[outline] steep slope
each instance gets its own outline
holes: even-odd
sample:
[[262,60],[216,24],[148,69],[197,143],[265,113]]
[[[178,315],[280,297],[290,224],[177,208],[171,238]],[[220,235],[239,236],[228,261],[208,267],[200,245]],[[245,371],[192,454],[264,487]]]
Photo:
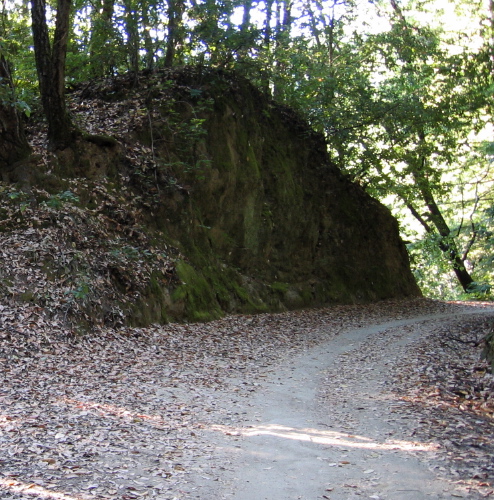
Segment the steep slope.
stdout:
[[[93,83],[75,91],[70,105],[87,133],[75,147],[39,162],[33,174],[16,175],[24,184],[25,205],[8,208],[13,202],[12,188],[4,189],[4,226],[10,236],[18,229],[13,221],[18,213],[27,231],[49,231],[49,226],[65,227],[69,220],[80,236],[70,239],[71,227],[59,231],[56,244],[78,253],[79,266],[65,266],[62,274],[54,257],[42,258],[38,267],[52,285],[63,277],[73,285],[68,292],[71,299],[81,298],[86,323],[115,321],[114,308],[118,306],[119,321],[140,324],[178,319],[202,320],[220,316],[226,312],[253,312],[336,303],[353,303],[420,294],[410,271],[406,249],[399,236],[397,224],[386,208],[344,177],[330,161],[325,142],[291,111],[276,105],[241,77],[214,71],[189,68]],[[4,277],[15,297],[40,303],[37,293],[23,288],[14,271]],[[44,239],[37,238],[39,254]],[[85,237],[84,225],[92,228]]]

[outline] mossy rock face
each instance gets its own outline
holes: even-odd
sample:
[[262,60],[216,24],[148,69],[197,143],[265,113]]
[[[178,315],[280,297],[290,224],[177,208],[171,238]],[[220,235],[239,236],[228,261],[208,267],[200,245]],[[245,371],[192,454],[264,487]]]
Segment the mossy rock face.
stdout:
[[[61,179],[82,176],[89,180],[108,179],[134,193],[140,204],[129,219],[135,219],[144,240],[160,239],[153,247],[173,248],[176,255],[173,283],[150,275],[147,287],[130,308],[128,322],[137,325],[176,320],[206,321],[231,313],[253,313],[340,303],[352,303],[421,295],[410,270],[406,248],[399,236],[397,223],[386,208],[344,177],[331,161],[324,138],[315,132],[292,111],[275,103],[238,75],[200,68],[184,68],[156,72],[139,79],[144,92],[139,101],[136,97],[135,81],[122,77],[102,88],[95,87],[94,98],[146,103],[146,119],[133,123],[132,131],[125,138],[106,135],[81,137],[73,148],[58,154],[54,171]],[[81,203],[98,210],[92,191],[81,191]],[[133,162],[124,151],[140,151],[139,161]],[[119,211],[107,208],[110,217]]]
[[[188,186],[162,195],[160,209],[155,212],[159,225],[189,261],[176,267],[185,284],[172,292],[172,302],[184,304],[185,316],[194,319],[210,319],[224,313],[318,306],[330,303],[354,303],[421,294],[411,274],[406,249],[399,236],[397,223],[386,208],[344,177],[330,160],[324,138],[314,132],[291,111],[275,104],[246,81],[238,77],[213,71],[199,74],[190,69],[175,78],[179,86],[193,89],[211,103],[207,110],[194,99],[180,94],[182,102],[188,99],[189,106],[184,106],[184,122],[195,114],[190,111],[196,108],[203,122],[205,136],[192,142],[183,162],[168,166],[178,186]],[[155,155],[170,158],[170,143],[162,149],[156,144]],[[193,164],[185,165],[194,156],[208,159],[197,170]],[[154,136],[166,136],[167,131],[160,132],[160,122],[152,123]],[[178,150],[173,152],[173,158],[181,158]],[[230,270],[229,279],[225,278],[225,269]],[[240,285],[243,279],[249,283],[248,287]],[[158,99],[151,107],[160,108]]]
[[[185,224],[178,217],[166,228],[181,244],[184,252],[200,271],[201,265],[188,250],[193,246],[201,248],[202,257],[211,262],[217,261],[238,270],[241,275],[252,276],[269,287],[270,293],[288,307],[299,307],[330,302],[357,302],[420,294],[410,271],[406,249],[399,236],[397,223],[386,208],[368,195],[358,186],[348,181],[330,161],[323,137],[315,133],[292,112],[276,105],[246,82],[238,78],[211,73],[201,75],[201,92],[213,101],[212,111],[202,114],[207,135],[199,148],[209,159],[199,181],[189,172],[173,171],[180,183],[190,185],[190,190],[180,209],[190,218]],[[180,81],[194,87],[199,85],[192,72]],[[283,293],[272,284],[281,282],[289,288]],[[163,199],[164,207],[177,209]]]
[[202,273],[198,272],[189,264],[183,261],[179,261],[176,268],[179,278],[182,282],[173,293],[172,298],[174,302],[184,301],[186,317],[195,321],[203,321],[216,319],[222,316],[222,312],[214,293],[214,291]]
[[207,265],[197,269],[188,262],[179,261],[175,269],[181,282],[170,295],[174,310],[183,312],[183,318],[195,321],[206,321],[219,318],[226,313],[240,312],[250,314],[254,313],[265,312],[269,310],[265,302],[260,296],[258,291],[250,290],[243,285],[241,276],[238,272],[227,267],[221,267],[215,268]]

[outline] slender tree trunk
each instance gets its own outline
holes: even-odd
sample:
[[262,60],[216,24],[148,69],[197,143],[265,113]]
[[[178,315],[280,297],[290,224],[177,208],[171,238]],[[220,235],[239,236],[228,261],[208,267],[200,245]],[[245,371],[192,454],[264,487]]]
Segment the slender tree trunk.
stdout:
[[[149,29],[145,29],[143,34],[145,51],[145,66],[147,70],[152,70],[154,66],[154,44],[152,38],[150,34]],[[143,23],[146,28],[149,28],[151,25],[151,21],[149,15],[149,11],[150,5],[144,2],[142,6],[143,11],[142,14]]]
[[164,63],[165,67],[172,67],[177,57],[177,48],[183,43],[182,36],[180,32],[183,14],[185,6],[183,0],[168,0],[168,22],[166,51]]
[[272,32],[271,24],[272,18],[272,12],[274,0],[266,0],[266,16],[264,28],[264,44],[265,50],[269,51],[271,46]]
[[98,77],[105,76],[113,72],[115,64],[113,52],[108,50],[109,43],[111,43],[113,26],[112,25],[112,20],[114,12],[114,4],[115,0],[103,0],[94,5],[94,12],[92,18],[92,27],[89,48],[90,46],[90,69],[92,77]]
[[243,13],[242,22],[240,26],[240,31],[243,36],[239,39],[240,41],[239,45],[234,50],[237,55],[239,60],[243,60],[247,58],[249,51],[252,47],[252,41],[250,36],[249,31],[251,27],[251,12],[253,0],[243,0]]
[[394,12],[398,19],[406,25],[408,25],[408,24],[402,11],[401,8],[396,0],[390,0],[390,2]]
[[138,26],[138,19],[136,9],[133,0],[125,0],[124,4],[125,12],[125,27],[127,38],[127,51],[129,63],[129,69],[133,72],[136,78],[139,71],[139,50],[140,44]]
[[31,0],[32,14],[32,27],[34,43],[36,65],[43,109],[48,122],[48,140],[51,148],[57,150],[65,149],[73,142],[76,129],[72,123],[66,108],[65,99],[65,65],[68,41],[71,0],[57,0],[57,8],[55,30],[52,45],[50,41],[46,17],[46,0]]
[[[311,1],[309,0],[307,2],[306,9],[309,15],[310,23],[311,35],[315,38],[318,48],[321,49],[322,47],[322,43],[320,35],[320,31],[317,26],[317,22],[315,13],[311,5]],[[328,35],[330,36],[329,45],[332,46],[332,32]]]
[[0,55],[0,95],[2,95],[0,102],[0,174],[13,164],[28,157],[31,150],[25,136],[21,118],[15,104],[15,97],[13,85],[8,64],[4,57]]
[[[292,18],[291,14],[292,0],[284,0],[278,4],[278,14],[276,33],[275,37],[276,41],[275,51],[276,53],[276,57],[275,61],[276,71],[279,75],[283,75],[286,65],[282,55],[285,51],[285,45],[288,41],[291,29]],[[281,85],[274,85],[273,92],[273,97],[276,99],[281,99],[283,93]]]
[[266,55],[267,66],[261,74],[261,81],[262,87],[267,95],[270,91],[270,88],[272,72],[272,52],[271,48],[272,38],[272,30],[271,23],[272,19],[273,7],[274,0],[268,0],[265,2],[266,10],[266,15],[264,27],[264,47],[263,49]]
[[[421,197],[428,210],[427,216],[432,226],[425,221],[424,217],[420,216],[416,210],[412,210],[412,214],[419,220],[428,233],[433,233],[437,231],[441,238],[438,244],[439,248],[447,257],[458,280],[465,292],[469,291],[470,286],[474,281],[466,268],[465,263],[466,257],[462,257],[449,227],[443,216],[434,196],[432,187],[427,176],[426,164],[427,162],[426,157],[419,157],[414,164],[410,164],[410,169]],[[413,38],[413,34],[400,6],[396,0],[389,0],[396,18],[403,26],[404,41],[406,42],[407,37]],[[426,131],[418,124],[417,131],[417,140],[420,147],[425,146],[426,140]],[[413,70],[413,63],[412,56],[402,52],[401,56],[404,62]]]
[[240,30],[244,32],[248,31],[251,25],[251,12],[253,0],[244,0],[243,7],[243,15],[242,22],[240,28]]
[[[450,229],[442,214],[431,190],[428,181],[421,173],[421,169],[415,169],[413,173],[417,186],[421,194],[423,202],[426,204],[428,211],[428,218],[441,237],[438,244],[441,251],[443,251],[452,265],[453,270],[458,280],[464,291],[468,291],[470,286],[474,281],[465,266],[465,259],[461,256]],[[424,218],[420,216],[416,210],[412,210],[412,214],[418,219],[429,234],[435,232],[430,225],[426,223]]]

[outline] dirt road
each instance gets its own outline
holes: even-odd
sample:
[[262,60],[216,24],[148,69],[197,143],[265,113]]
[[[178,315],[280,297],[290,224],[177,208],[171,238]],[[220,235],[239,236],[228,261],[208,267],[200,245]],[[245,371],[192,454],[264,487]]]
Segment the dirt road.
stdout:
[[[446,335],[460,336],[469,321],[474,332],[482,329],[481,318],[494,316],[494,308],[486,304],[450,303],[417,299],[269,315],[232,317],[206,324],[174,325],[99,331],[80,339],[64,339],[58,331],[40,337],[31,327],[32,316],[3,308],[3,336],[0,345],[0,498],[12,500],[134,500],[138,499],[179,500],[272,500],[361,499],[404,500],[470,498],[486,498],[492,493],[494,424],[489,408],[483,417],[482,402],[491,405],[494,383],[486,371],[480,372],[484,386],[477,414],[467,386],[459,388],[464,405],[451,398],[438,386],[424,392],[422,386],[429,371],[444,366],[457,351],[465,357],[471,341],[451,352],[437,344]],[[479,356],[473,349],[460,378],[465,378]],[[410,404],[415,383],[422,398]],[[441,380],[447,392],[452,384]],[[414,360],[419,353],[426,361]]]
[[398,400],[389,382],[390,367],[398,360],[406,358],[407,349],[413,349],[414,342],[436,326],[447,324],[480,312],[476,310],[465,309],[460,314],[433,314],[346,330],[329,342],[319,345],[292,359],[267,378],[253,397],[247,401],[244,410],[247,414],[242,424],[235,426],[220,424],[212,428],[226,437],[220,440],[214,435],[217,468],[223,462],[223,472],[212,487],[202,482],[204,498],[247,500],[329,499],[340,500],[363,498],[397,500],[476,498],[475,493],[463,485],[441,476],[441,471],[432,469],[430,462],[435,456],[436,446],[411,439],[413,425],[408,414],[400,412],[403,402]]

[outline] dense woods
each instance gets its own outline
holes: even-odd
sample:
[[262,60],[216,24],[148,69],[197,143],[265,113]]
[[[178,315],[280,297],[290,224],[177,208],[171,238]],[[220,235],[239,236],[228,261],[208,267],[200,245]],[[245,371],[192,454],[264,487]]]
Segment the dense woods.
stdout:
[[30,154],[22,127],[22,117],[42,109],[48,125],[48,148],[54,152],[67,148],[81,134],[75,117],[67,113],[65,93],[85,82],[131,72],[138,87],[142,72],[186,65],[199,65],[233,70],[246,77],[274,99],[293,108],[309,120],[313,128],[325,134],[333,159],[348,176],[391,207],[399,220],[412,257],[415,274],[425,294],[436,297],[490,297],[493,278],[494,238],[492,103],[494,84],[494,3],[490,0],[425,1],[281,0],[101,0],[11,1],[2,3],[0,31],[0,136],[4,145],[0,154],[0,169],[6,170]]

